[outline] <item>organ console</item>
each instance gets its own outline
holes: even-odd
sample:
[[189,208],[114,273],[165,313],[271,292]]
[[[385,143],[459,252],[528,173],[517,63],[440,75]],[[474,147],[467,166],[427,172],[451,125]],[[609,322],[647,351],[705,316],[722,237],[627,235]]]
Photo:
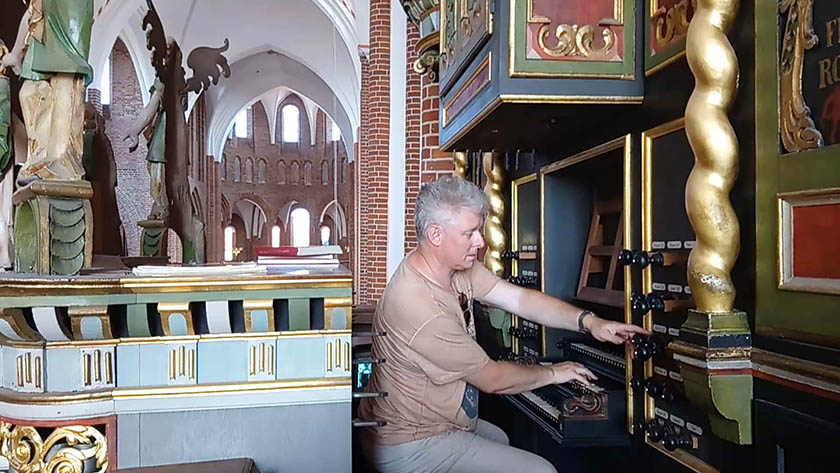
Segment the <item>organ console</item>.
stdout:
[[[840,325],[830,323],[839,299],[836,266],[836,235],[823,223],[836,220],[840,165],[833,161],[840,134],[826,131],[838,128],[836,83],[820,84],[818,70],[832,58],[840,3],[822,0],[766,2],[727,2],[625,1],[624,22],[636,16],[635,40],[625,35],[624,47],[639,40],[636,68],[618,74],[614,69],[633,55],[611,54],[612,64],[584,53],[565,56],[547,32],[559,25],[592,24],[593,19],[576,18],[576,8],[552,9],[549,1],[509,2],[491,2],[504,28],[474,36],[450,27],[445,59],[451,79],[441,81],[441,146],[443,150],[492,149],[505,154],[508,249],[501,255],[509,281],[567,300],[602,317],[642,325],[653,333],[625,347],[605,346],[579,334],[538,326],[515,315],[488,344],[520,362],[577,360],[596,372],[609,405],[604,419],[582,408],[593,429],[614,427],[604,438],[632,437],[632,445],[667,463],[655,471],[798,471],[827,439],[840,440],[840,416],[835,397],[840,390]],[[581,389],[550,387],[504,399],[523,418],[551,437],[554,450],[512,430],[511,440],[546,456],[564,445],[600,446],[599,439],[581,433],[563,411],[564,400],[589,407],[593,398]],[[589,0],[586,7],[612,14],[623,2]],[[459,2],[442,2],[450,25],[459,24]],[[607,37],[618,18],[597,25]],[[709,77],[711,62],[730,72]],[[722,134],[688,135],[689,130],[720,130]],[[819,40],[806,47],[794,31]],[[532,150],[521,160],[519,148]],[[694,36],[687,39],[689,20]],[[614,465],[591,471],[612,471]]]

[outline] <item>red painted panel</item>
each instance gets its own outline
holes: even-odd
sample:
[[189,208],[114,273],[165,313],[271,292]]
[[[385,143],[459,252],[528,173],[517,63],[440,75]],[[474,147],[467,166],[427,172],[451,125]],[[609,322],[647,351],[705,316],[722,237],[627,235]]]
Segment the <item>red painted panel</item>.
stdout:
[[[531,5],[531,12],[536,19],[526,18],[527,26],[527,48],[526,57],[533,59],[555,61],[559,60],[590,61],[604,61],[604,58],[592,58],[581,55],[577,48],[572,54],[557,57],[547,53],[539,47],[540,30],[547,27],[549,32],[546,41],[547,48],[560,48],[560,42],[556,36],[556,29],[561,25],[593,26],[595,30],[592,43],[593,50],[604,47],[602,32],[605,28],[611,29],[616,35],[616,43],[613,49],[615,55],[607,61],[622,61],[623,51],[623,26],[604,24],[605,19],[608,24],[615,12],[615,0],[523,0]],[[632,13],[625,12],[625,21],[632,20]],[[574,44],[576,37],[563,39],[570,39]]]
[[828,204],[824,205],[802,206],[793,207],[793,276],[802,277],[840,279],[840,204]]

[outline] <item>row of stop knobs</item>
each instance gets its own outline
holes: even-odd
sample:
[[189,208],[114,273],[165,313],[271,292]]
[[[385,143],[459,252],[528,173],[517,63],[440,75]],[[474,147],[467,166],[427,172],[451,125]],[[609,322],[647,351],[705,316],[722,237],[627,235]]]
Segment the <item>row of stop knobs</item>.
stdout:
[[667,382],[661,382],[650,379],[647,380],[633,379],[630,384],[631,388],[637,390],[643,388],[649,396],[670,402],[681,400],[683,396],[681,389]]
[[677,430],[675,426],[663,422],[657,419],[653,419],[649,421],[637,420],[634,424],[634,431],[640,433],[646,432],[649,440],[654,443],[662,441],[664,447],[669,451],[674,451],[679,448],[686,449],[694,448],[694,441],[690,433],[684,429]]
[[538,333],[536,329],[531,327],[516,327],[510,326],[508,332],[511,336],[522,339],[536,339]]
[[664,266],[664,256],[658,252],[648,252],[640,250],[628,250],[626,249],[619,252],[618,259],[619,263],[625,266],[636,266],[643,269],[650,265]]
[[630,300],[632,313],[636,316],[642,316],[646,314],[651,310],[665,310],[665,299],[661,294],[657,293],[641,294],[637,292],[632,292]]
[[666,351],[666,345],[664,342],[657,340],[654,336],[646,337],[638,334],[633,337],[634,353],[634,358],[641,361],[646,361],[652,357],[664,355]]
[[533,286],[537,285],[538,281],[538,276],[528,275],[526,276],[508,276],[507,281],[513,284],[521,286]]

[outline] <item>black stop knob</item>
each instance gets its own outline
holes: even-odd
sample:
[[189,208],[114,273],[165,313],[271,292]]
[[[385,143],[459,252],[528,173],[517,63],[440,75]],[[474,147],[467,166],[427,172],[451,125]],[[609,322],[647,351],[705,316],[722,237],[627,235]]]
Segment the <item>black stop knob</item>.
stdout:
[[664,447],[669,451],[674,451],[681,446],[678,438],[675,434],[668,432],[670,433],[665,434],[663,442]]
[[646,341],[645,337],[639,334],[635,334],[633,337],[632,342],[635,346],[639,346],[644,344]]
[[632,263],[642,269],[648,266],[649,262],[649,258],[648,254],[644,251],[638,250],[634,250],[632,253]]
[[664,300],[661,294],[653,293],[647,295],[646,300],[649,308],[655,310],[664,310],[665,307]]
[[646,386],[646,390],[648,394],[652,397],[659,397],[662,392],[662,386],[658,383],[652,380],[648,380]]
[[664,428],[655,420],[650,420],[647,425],[647,434],[649,439],[654,443],[658,442],[662,439],[664,432]]
[[661,253],[657,252],[653,252],[648,255],[649,263],[652,265],[663,266],[664,264],[664,257]]
[[649,359],[652,355],[652,354],[647,344],[641,344],[643,345],[636,346],[634,350],[634,358],[641,361],[645,361]]
[[640,389],[644,387],[644,381],[640,379],[636,378],[632,378],[630,382],[630,387],[635,390],[636,390]]
[[625,266],[631,265],[633,262],[633,253],[629,250],[625,249],[620,251],[618,258],[619,263]]
[[679,447],[685,449],[689,449],[694,447],[694,443],[692,438],[690,434],[685,431],[682,431],[678,438],[679,442]]
[[665,354],[666,348],[665,344],[652,338],[651,338],[647,345],[651,352],[653,356],[660,356]]
[[649,312],[650,308],[647,301],[646,297],[641,297],[632,302],[631,303],[631,309],[634,315],[641,316]]
[[647,424],[644,420],[640,419],[639,419],[635,421],[634,422],[634,433],[641,434],[645,432],[647,428]]

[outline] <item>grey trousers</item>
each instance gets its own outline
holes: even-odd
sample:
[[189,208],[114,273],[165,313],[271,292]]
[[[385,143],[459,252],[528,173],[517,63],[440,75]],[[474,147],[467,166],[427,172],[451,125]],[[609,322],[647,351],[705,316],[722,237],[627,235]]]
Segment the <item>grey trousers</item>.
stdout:
[[370,438],[362,437],[362,443],[369,465],[378,473],[556,473],[555,468],[545,459],[532,453],[509,446],[509,439],[502,429],[486,421],[479,420],[476,432],[453,431],[442,435],[394,446],[375,446]]

